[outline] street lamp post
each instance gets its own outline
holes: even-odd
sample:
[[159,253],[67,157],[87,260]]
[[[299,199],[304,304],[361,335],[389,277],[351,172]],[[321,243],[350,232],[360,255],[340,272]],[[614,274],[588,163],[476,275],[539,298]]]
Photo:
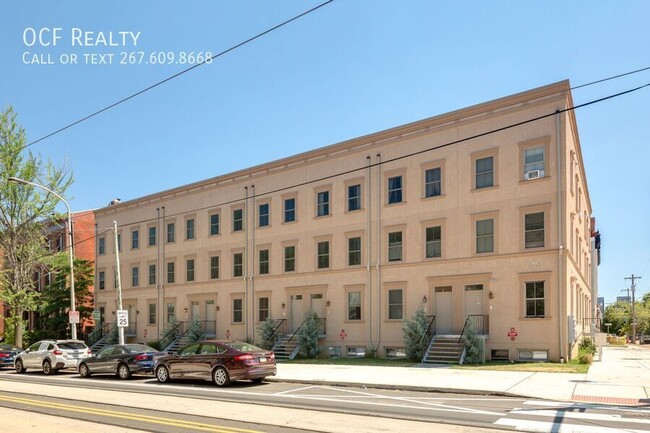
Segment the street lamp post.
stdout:
[[[10,177],[6,180],[10,182],[34,186],[42,189],[52,194],[61,200],[66,205],[68,216],[67,221],[69,258],[70,272],[70,294],[71,298],[70,305],[70,312],[76,312],[74,269],[73,256],[73,241],[72,224],[71,209],[68,203],[61,195],[42,185],[14,177]],[[76,323],[70,323],[71,329],[71,339],[77,339],[77,332]]]

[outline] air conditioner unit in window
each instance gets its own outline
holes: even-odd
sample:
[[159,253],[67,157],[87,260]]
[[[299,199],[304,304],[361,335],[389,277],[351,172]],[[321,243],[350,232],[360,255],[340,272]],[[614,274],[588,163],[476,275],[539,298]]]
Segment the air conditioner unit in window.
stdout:
[[529,180],[536,179],[543,177],[544,177],[544,171],[542,170],[532,170],[525,173],[525,180]]

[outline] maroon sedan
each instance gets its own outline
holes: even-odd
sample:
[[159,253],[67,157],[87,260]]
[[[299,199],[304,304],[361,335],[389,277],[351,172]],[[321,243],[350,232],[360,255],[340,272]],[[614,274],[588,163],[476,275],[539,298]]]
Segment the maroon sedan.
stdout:
[[227,386],[231,381],[244,380],[251,380],[255,382],[260,382],[266,377],[276,375],[277,370],[274,353],[245,342],[221,340],[212,340],[194,343],[184,347],[174,354],[158,358],[155,368],[155,376],[159,382],[164,383],[174,379],[196,379],[212,381],[218,386]]

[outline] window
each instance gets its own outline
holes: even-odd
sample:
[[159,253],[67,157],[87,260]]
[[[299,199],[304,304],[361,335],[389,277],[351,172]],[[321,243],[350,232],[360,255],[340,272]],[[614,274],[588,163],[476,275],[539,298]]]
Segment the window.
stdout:
[[175,304],[173,303],[167,303],[167,323],[171,323],[175,322],[176,319],[175,314]]
[[195,280],[195,260],[193,259],[190,259],[186,260],[186,280],[187,282],[191,282]]
[[537,281],[533,282],[525,282],[525,300],[526,318],[545,317],[544,281]]
[[396,176],[388,178],[388,204],[401,203],[402,201],[402,176]]
[[259,274],[261,275],[265,274],[269,274],[269,251],[268,249],[264,249],[259,251]]
[[122,252],[121,245],[121,234],[118,234],[117,237],[118,251]]
[[441,249],[442,245],[441,236],[441,226],[435,226],[431,227],[426,227],[426,258],[432,258],[441,257]]
[[156,283],[156,265],[151,263],[148,267],[148,279],[149,285],[155,285]]
[[219,256],[213,256],[211,257],[210,258],[210,278],[213,279],[218,279],[219,277],[219,271],[220,261]]
[[348,211],[356,211],[361,209],[361,184],[352,185],[348,186]]
[[218,214],[214,214],[210,215],[210,234],[211,236],[218,235],[220,232],[220,215]]
[[540,147],[535,147],[524,150],[524,176],[533,171],[539,171],[537,178],[538,177],[543,177],[544,173],[545,163],[544,146],[538,146]]
[[167,242],[170,243],[174,243],[175,241],[175,223],[168,223],[167,226]]
[[388,291],[388,319],[401,320],[403,316],[403,293],[402,289],[394,289]]
[[399,232],[393,232],[388,234],[388,261],[402,261],[402,231]]
[[105,245],[106,239],[103,237],[102,237],[98,239],[98,254],[100,255],[104,255],[105,253]]
[[170,284],[175,283],[175,262],[168,262],[167,265],[167,283]]
[[156,304],[154,303],[149,303],[148,306],[148,325],[152,325],[156,324]]
[[476,185],[476,189],[490,187],[494,185],[493,166],[493,158],[491,155],[490,157],[480,158],[475,160]]
[[132,249],[138,249],[139,247],[139,230],[133,230],[132,233]]
[[195,220],[193,219],[187,219],[186,222],[186,240],[191,240],[195,238]]
[[350,266],[361,265],[361,238],[359,237],[348,238],[348,265]]
[[295,246],[285,246],[284,251],[284,268],[285,272],[291,272],[295,271]]
[[155,246],[156,244],[156,227],[154,226],[148,228],[148,245],[151,246]]
[[361,320],[361,292],[358,292],[348,292],[347,300],[348,306],[347,308],[348,312],[347,316],[347,320]]
[[243,253],[236,253],[234,254],[233,255],[233,276],[235,277],[239,277],[243,276]]
[[100,290],[104,290],[105,288],[105,271],[99,271],[98,282],[99,288]]
[[233,322],[236,323],[241,323],[243,320],[243,303],[241,298],[236,298],[238,299],[233,299]]
[[296,200],[295,198],[292,198],[284,200],[284,222],[292,222],[296,220]]
[[317,259],[319,269],[329,268],[330,264],[329,247],[329,241],[318,242],[317,249],[318,247],[318,261]]
[[269,298],[267,297],[260,297],[258,301],[258,321],[262,322],[267,320],[269,316]]
[[241,209],[236,209],[234,210],[233,211],[233,231],[237,232],[238,231],[242,231],[243,229],[243,210]]
[[317,217],[325,216],[329,215],[330,211],[329,208],[330,202],[329,195],[329,191],[324,191],[317,193]]
[[544,217],[544,212],[525,214],[525,248],[531,248],[544,247],[545,238]]
[[138,287],[139,285],[139,267],[135,266],[137,267],[132,267],[132,287]]
[[485,220],[480,220],[476,221],[476,252],[479,253],[494,252],[494,226],[493,219],[487,219]]
[[440,167],[425,170],[425,197],[429,197],[440,196],[442,192],[441,169]]
[[269,213],[269,204],[267,203],[259,205],[258,210],[259,208],[258,223],[259,227],[262,227],[269,226],[270,222]]

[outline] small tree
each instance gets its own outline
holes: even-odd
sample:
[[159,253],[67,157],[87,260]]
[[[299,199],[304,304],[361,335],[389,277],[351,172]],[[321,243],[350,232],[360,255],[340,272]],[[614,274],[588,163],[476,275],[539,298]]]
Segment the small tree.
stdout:
[[276,321],[269,316],[258,328],[258,334],[261,339],[261,347],[265,349],[270,350],[274,346],[280,336],[275,333],[277,325]]
[[404,334],[404,341],[406,354],[409,359],[413,361],[421,361],[427,348],[426,333],[428,328],[428,324],[423,306],[420,306],[413,315],[411,319],[406,321],[402,329]]
[[320,348],[318,342],[318,337],[320,333],[320,322],[318,314],[314,311],[309,311],[305,316],[305,320],[298,333],[298,340],[301,348],[301,352],[308,358],[315,358],[320,352]]
[[196,319],[192,319],[189,324],[188,337],[191,343],[197,342],[201,340],[204,334],[203,329],[200,322]]
[[472,326],[468,327],[464,337],[465,341],[465,347],[466,353],[464,362],[468,364],[474,364],[472,365],[481,364],[484,362],[483,349],[483,344],[481,340],[477,335],[475,330],[471,327]]

